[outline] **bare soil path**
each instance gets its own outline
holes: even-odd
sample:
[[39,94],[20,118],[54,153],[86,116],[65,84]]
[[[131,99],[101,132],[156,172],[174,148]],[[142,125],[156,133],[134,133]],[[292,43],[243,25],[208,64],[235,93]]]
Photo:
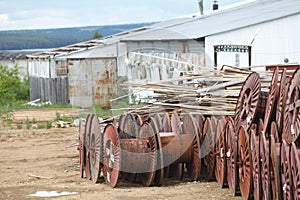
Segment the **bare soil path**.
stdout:
[[[39,191],[78,192],[72,195],[48,198],[46,199],[120,199],[125,200],[144,199],[220,199],[241,199],[241,197],[233,197],[230,193],[229,189],[220,189],[217,182],[206,182],[192,183],[186,178],[180,181],[168,179],[162,187],[143,187],[140,185],[121,181],[117,188],[111,188],[103,183],[98,184],[94,184],[90,181],[79,177],[79,163],[77,146],[69,147],[73,144],[77,144],[77,127],[69,128],[33,129],[12,129],[0,130],[0,150],[1,154],[0,159],[0,199],[40,199],[42,198],[29,196]],[[44,113],[39,112],[39,115],[50,116],[54,112]]]

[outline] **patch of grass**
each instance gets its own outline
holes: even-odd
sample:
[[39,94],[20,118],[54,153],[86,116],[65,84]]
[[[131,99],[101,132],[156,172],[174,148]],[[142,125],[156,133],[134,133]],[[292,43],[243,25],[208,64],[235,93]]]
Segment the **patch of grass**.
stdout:
[[99,117],[103,118],[107,118],[111,116],[111,114],[109,108],[103,108],[100,106],[92,106],[94,107],[90,107],[88,110],[90,113],[95,114]]
[[26,129],[30,129],[32,125],[28,118],[27,118],[25,122],[26,128]]
[[32,119],[32,124],[36,124],[37,122],[37,120],[34,116]]
[[68,122],[72,122],[72,117],[69,117],[65,115],[63,115],[61,119],[63,120],[61,121]]
[[125,100],[120,100],[114,103],[111,107],[111,109],[119,109],[121,110],[113,110],[111,111],[111,115],[114,116],[120,115],[124,113],[124,112],[125,111],[120,109],[122,108],[126,108],[130,107],[128,100],[129,99],[123,99]]
[[19,122],[16,124],[17,128],[18,129],[22,129],[23,128],[23,124],[20,122]]
[[0,104],[0,115],[6,114],[15,110],[19,110],[36,109],[59,109],[68,108],[72,108],[72,105],[61,104],[47,105],[39,106],[35,106],[27,105],[28,101],[20,100],[16,101],[12,101],[8,103],[3,104],[5,103]]
[[60,109],[69,108],[73,108],[73,106],[69,104],[55,104],[51,105],[47,104],[45,105],[43,105],[39,107],[36,108],[40,109],[44,109],[46,108],[53,109]]
[[52,122],[50,121],[46,121],[45,129],[46,127],[46,129],[50,129],[52,126]]
[[73,121],[73,118],[65,115],[61,116],[62,115],[58,112],[56,112],[56,116],[55,121],[58,122],[58,121],[71,122]]
[[86,119],[87,115],[88,114],[82,113],[81,113],[77,116],[73,116],[73,121],[76,119],[82,118]]
[[11,120],[10,116],[8,116],[5,118],[5,122],[8,127],[11,126],[12,126],[12,118]]
[[37,125],[37,129],[45,129],[45,127],[46,127],[44,123],[40,123]]
[[61,117],[61,114],[58,112],[56,112],[56,116],[55,121],[57,121],[55,122],[60,121]]
[[30,108],[30,106],[28,106],[24,105],[25,101],[11,101],[11,102],[4,104],[0,104],[0,115],[1,115],[11,112],[15,110],[22,110]]

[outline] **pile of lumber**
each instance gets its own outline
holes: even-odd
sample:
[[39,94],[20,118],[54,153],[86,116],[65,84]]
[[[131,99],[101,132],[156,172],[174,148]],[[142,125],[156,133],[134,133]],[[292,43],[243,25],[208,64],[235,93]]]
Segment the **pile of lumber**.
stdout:
[[220,70],[216,70],[209,68],[197,68],[197,70],[182,72],[183,75],[175,79],[170,79],[153,82],[146,82],[140,83],[134,82],[127,82],[120,85],[132,91],[129,95],[143,91],[150,93],[146,98],[147,105],[143,104],[139,107],[127,108],[123,109],[130,112],[134,112],[141,115],[144,113],[156,113],[160,111],[165,111],[177,109],[184,110],[190,112],[199,113],[203,115],[210,115],[217,116],[222,115],[233,116],[235,111],[235,106],[241,89],[244,82],[250,73],[259,69],[262,91],[268,91],[273,72],[267,72],[261,67],[259,68],[251,67],[252,70],[227,66]]

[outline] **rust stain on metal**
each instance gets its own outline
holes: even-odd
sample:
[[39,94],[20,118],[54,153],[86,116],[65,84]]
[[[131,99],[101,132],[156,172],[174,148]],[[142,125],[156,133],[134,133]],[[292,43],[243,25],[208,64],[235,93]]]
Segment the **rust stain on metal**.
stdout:
[[111,106],[110,100],[112,94],[116,94],[117,90],[117,65],[115,59],[89,59],[85,60],[74,60],[67,63],[73,64],[69,66],[69,91],[70,99],[72,99],[73,104],[76,105],[88,107],[94,106],[109,107]]

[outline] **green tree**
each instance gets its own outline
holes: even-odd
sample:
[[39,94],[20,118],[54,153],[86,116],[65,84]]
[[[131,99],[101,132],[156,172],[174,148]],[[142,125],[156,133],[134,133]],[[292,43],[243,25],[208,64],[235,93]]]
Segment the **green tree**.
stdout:
[[93,35],[93,39],[96,39],[104,37],[103,36],[99,31],[95,31]]
[[29,94],[29,82],[28,78],[25,78],[23,82],[18,76],[19,74],[17,65],[10,69],[6,66],[4,66],[0,64],[0,104],[5,104],[10,103],[17,100],[28,100]]

